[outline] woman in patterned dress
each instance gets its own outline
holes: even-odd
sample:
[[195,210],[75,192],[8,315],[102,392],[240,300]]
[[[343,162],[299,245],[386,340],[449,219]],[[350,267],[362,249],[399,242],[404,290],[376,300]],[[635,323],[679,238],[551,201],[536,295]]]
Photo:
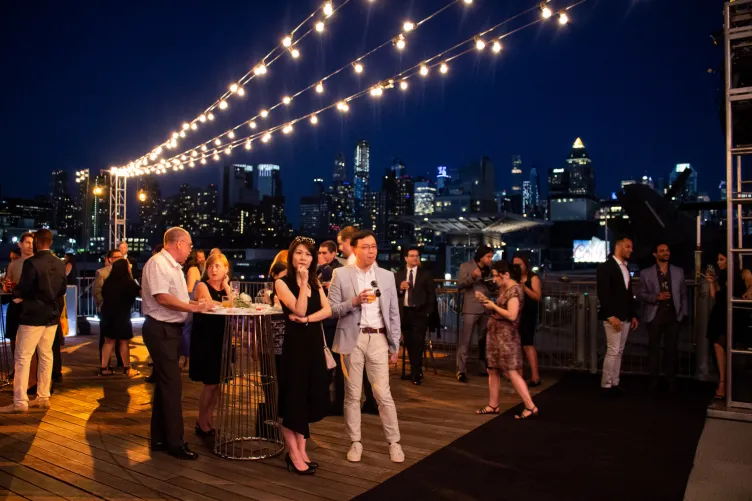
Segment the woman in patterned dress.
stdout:
[[487,328],[486,355],[489,378],[489,404],[476,412],[476,414],[499,414],[499,404],[500,377],[502,373],[511,383],[523,401],[525,408],[520,414],[515,416],[516,419],[526,419],[538,415],[538,410],[533,401],[528,388],[522,376],[523,360],[519,330],[520,316],[524,302],[525,295],[519,283],[521,276],[521,269],[519,265],[512,265],[503,260],[492,263],[491,277],[499,288],[499,295],[496,303],[478,292],[478,299],[491,313]]

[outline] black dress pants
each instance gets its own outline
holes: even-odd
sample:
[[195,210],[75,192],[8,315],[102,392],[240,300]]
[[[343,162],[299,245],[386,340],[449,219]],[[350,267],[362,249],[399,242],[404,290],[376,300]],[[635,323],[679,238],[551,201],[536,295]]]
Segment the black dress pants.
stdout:
[[653,320],[647,323],[647,329],[649,337],[649,365],[651,377],[655,383],[660,376],[661,360],[661,342],[663,339],[664,363],[664,373],[670,385],[674,383],[677,367],[679,323],[673,310],[665,311],[659,310]]
[[182,324],[161,322],[147,316],[144,322],[142,330],[142,336],[152,358],[155,381],[152,409],[151,424],[151,444],[162,443],[169,449],[176,449],[184,445],[184,425],[182,411],[182,382],[179,364],[179,350],[183,328]]
[[404,339],[404,343],[408,353],[411,367],[411,375],[414,379],[422,374],[422,360],[425,347],[425,340],[428,321],[428,316],[416,307],[404,307],[401,325]]

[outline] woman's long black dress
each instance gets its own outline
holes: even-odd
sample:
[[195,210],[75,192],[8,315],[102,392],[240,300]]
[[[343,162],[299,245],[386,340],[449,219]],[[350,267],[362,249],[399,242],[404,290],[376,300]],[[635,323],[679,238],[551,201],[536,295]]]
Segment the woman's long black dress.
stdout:
[[[192,329],[190,334],[189,353],[190,358],[189,375],[190,379],[208,385],[216,385],[220,383],[222,362],[222,357],[225,329],[225,316],[197,313],[193,317]],[[216,290],[209,284],[207,280],[203,280],[213,301],[221,302],[221,298],[225,294],[224,290]]]
[[131,319],[131,312],[133,304],[140,291],[140,287],[134,280],[120,281],[113,281],[108,277],[105,281],[102,290],[103,303],[102,303],[100,327],[106,338],[118,340],[128,340],[133,337]]
[[[282,419],[283,426],[308,438],[310,436],[309,423],[318,422],[326,416],[329,402],[328,387],[328,374],[323,347],[323,338],[321,322],[311,322],[307,325],[289,320],[290,311],[283,303],[282,307],[286,317],[285,332],[282,354],[279,387],[279,415]],[[313,290],[308,300],[306,316],[310,316],[322,308],[319,290]],[[295,276],[282,278],[296,299],[300,291]]]

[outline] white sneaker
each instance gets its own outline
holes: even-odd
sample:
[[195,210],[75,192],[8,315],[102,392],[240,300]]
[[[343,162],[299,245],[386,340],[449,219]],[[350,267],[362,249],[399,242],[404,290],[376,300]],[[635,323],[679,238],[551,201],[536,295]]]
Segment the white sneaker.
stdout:
[[363,450],[363,445],[359,442],[352,442],[351,446],[347,454],[348,461],[353,462],[360,462]]
[[28,406],[14,403],[0,408],[0,413],[23,413],[28,412]]
[[42,409],[46,409],[50,408],[50,406],[49,399],[36,397],[37,398],[29,402],[29,407],[37,407]]
[[401,463],[405,461],[405,456],[400,444],[398,443],[389,443],[389,449],[391,461],[397,463]]

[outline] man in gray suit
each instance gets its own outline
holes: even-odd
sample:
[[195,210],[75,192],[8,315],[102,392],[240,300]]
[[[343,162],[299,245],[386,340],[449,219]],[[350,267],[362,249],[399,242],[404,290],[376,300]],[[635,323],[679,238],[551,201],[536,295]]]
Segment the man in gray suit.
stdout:
[[669,265],[670,251],[668,244],[660,243],[655,246],[653,254],[657,265],[641,270],[639,276],[640,280],[638,298],[642,304],[643,320],[646,324],[649,336],[649,363],[651,378],[651,390],[656,390],[658,387],[660,372],[661,337],[664,339],[665,373],[668,383],[668,391],[673,392],[676,372],[677,350],[679,324],[688,315],[687,291],[683,269],[677,266]]
[[457,282],[458,290],[464,294],[463,307],[462,329],[458,345],[457,360],[457,379],[461,382],[467,382],[467,358],[473,330],[478,329],[479,356],[482,372],[485,368],[485,337],[488,316],[484,307],[476,298],[476,293],[480,292],[485,296],[489,296],[489,290],[483,278],[490,277],[490,267],[493,255],[493,248],[482,244],[476,252],[473,260],[462,264],[460,268]]
[[333,317],[339,319],[336,330],[332,351],[340,354],[346,379],[344,413],[346,430],[352,443],[346,458],[352,462],[359,462],[362,454],[361,433],[361,410],[360,406],[364,366],[371,383],[389,448],[391,460],[398,463],[404,462],[404,454],[399,443],[400,437],[396,408],[391,394],[389,382],[389,363],[396,364],[401,333],[398,296],[394,276],[390,271],[380,269],[375,262],[378,251],[375,235],[370,231],[359,231],[352,237],[351,242],[356,258],[355,266],[335,268],[329,290],[329,299]]

